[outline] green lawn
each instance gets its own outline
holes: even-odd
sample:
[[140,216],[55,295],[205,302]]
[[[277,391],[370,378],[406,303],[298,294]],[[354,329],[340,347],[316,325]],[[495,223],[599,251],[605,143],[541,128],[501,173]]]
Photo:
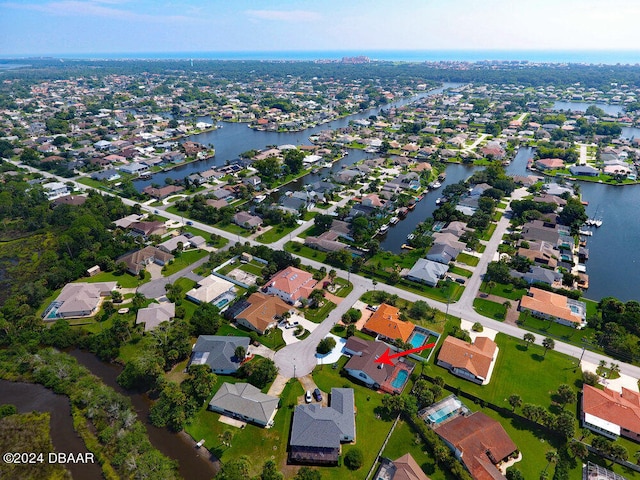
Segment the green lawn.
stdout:
[[258,276],[258,277],[262,275],[262,272],[264,265],[259,265],[250,263],[248,264],[242,264],[239,268],[244,271],[248,273]]
[[214,225],[215,227],[233,234],[239,235],[243,237],[247,237],[251,235],[251,230],[242,227],[233,223],[225,223],[220,222]]
[[490,240],[497,226],[495,223],[493,223],[489,225],[488,229],[484,232],[480,238],[482,240],[486,240],[486,241]]
[[305,318],[315,323],[320,323],[326,319],[330,311],[336,307],[336,304],[330,301],[325,299],[322,306],[319,308],[305,308],[304,313]]
[[[281,408],[277,411],[272,428],[266,429],[250,424],[241,429],[219,422],[220,414],[209,411],[204,407],[200,409],[191,422],[185,429],[195,441],[205,439],[205,446],[217,457],[223,462],[227,461],[246,455],[250,460],[252,476],[260,473],[263,463],[268,459],[273,458],[281,472],[285,468],[288,443],[293,414],[293,407],[297,402],[297,398],[305,393],[297,380],[290,380],[281,395]],[[229,447],[223,446],[219,437],[226,429],[234,434]],[[224,381],[235,383],[239,380],[232,377],[219,376],[215,391]]]
[[327,254],[318,250],[309,247],[305,245],[298,242],[290,241],[284,245],[284,250],[288,252],[324,263],[326,263],[326,258]]
[[344,466],[338,467],[322,467],[322,480],[362,480],[375,460],[377,454],[392,425],[392,420],[376,419],[376,409],[381,406],[382,395],[363,386],[355,384],[340,375],[340,371],[348,359],[343,356],[338,362],[335,370],[327,366],[317,366],[313,373],[313,378],[318,387],[324,392],[329,393],[332,387],[353,387],[357,412],[356,419],[356,445],[343,444],[342,453],[343,458],[351,448],[357,448],[361,450],[364,456],[363,466],[358,471],[351,471]]
[[485,299],[481,298],[475,298],[473,302],[474,309],[479,313],[486,317],[501,321],[505,320],[506,314],[506,308],[502,304]]
[[309,236],[318,236],[323,232],[315,225],[314,225],[297,236],[301,237],[299,238],[305,238]]
[[187,267],[197,261],[209,255],[209,251],[197,249],[195,250],[190,250],[183,252],[177,257],[163,267],[162,272],[162,276],[169,276]]
[[257,237],[256,239],[262,243],[269,244],[281,239],[300,226],[296,224],[295,226],[290,227],[286,227],[283,225],[273,226],[268,230]]
[[[555,322],[534,317],[526,312],[521,312],[519,318],[521,328],[560,339],[564,342],[573,344],[580,347],[584,346],[583,339],[595,344],[596,331],[592,328],[577,329],[559,324]],[[590,348],[590,350],[601,351],[596,348]]]
[[[206,240],[208,244],[211,243],[210,238],[211,238],[211,234],[195,227],[189,225],[185,225],[182,229],[186,232],[192,233],[193,235],[197,235],[202,236]],[[214,244],[213,242],[213,246],[217,248],[221,248],[225,246],[229,241],[229,240],[223,237],[218,236],[218,238]]]
[[462,268],[456,266],[449,268],[449,273],[451,273],[459,275],[468,278],[472,276],[472,272]]
[[145,271],[145,280],[141,281],[139,277],[129,273],[119,274],[115,272],[102,272],[92,277],[84,277],[78,280],[78,282],[96,283],[99,282],[109,282],[114,281],[124,288],[135,288],[144,283],[150,281],[151,277],[149,273]]
[[480,292],[486,293],[498,296],[512,300],[518,300],[527,293],[527,289],[516,289],[513,285],[509,284],[504,284],[496,283],[495,288],[489,289],[488,282],[483,282],[480,288]]
[[[282,336],[282,330],[278,328],[275,328],[265,335],[258,335],[257,337],[258,341],[270,349],[277,350],[285,346],[285,343]],[[250,337],[250,331],[242,326],[238,326],[236,327],[228,324],[224,324],[219,329],[216,335],[226,336],[229,335],[233,336]]]
[[510,395],[516,392],[522,397],[523,403],[531,403],[548,408],[551,404],[550,392],[555,392],[560,384],[567,384],[575,388],[577,392],[582,383],[582,378],[580,370],[576,368],[576,360],[571,357],[551,350],[544,357],[544,349],[539,345],[531,345],[527,351],[521,340],[500,333],[495,337],[499,348],[498,358],[489,384],[483,386],[475,384],[453,375],[443,368],[433,365],[427,365],[424,369],[425,374],[442,376],[447,384],[473,394],[487,401],[506,408],[511,408],[507,400]]
[[456,261],[460,262],[470,266],[477,266],[479,262],[480,258],[463,252],[457,255]]
[[334,281],[335,284],[341,286],[335,293],[336,296],[343,298],[347,297],[353,289],[353,284],[345,279],[338,277],[336,277]]

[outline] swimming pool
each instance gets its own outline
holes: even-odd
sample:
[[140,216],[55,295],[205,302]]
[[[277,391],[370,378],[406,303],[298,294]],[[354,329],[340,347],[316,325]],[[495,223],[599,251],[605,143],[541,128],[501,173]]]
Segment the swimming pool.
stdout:
[[461,405],[460,401],[453,401],[446,403],[439,409],[431,413],[427,416],[430,421],[435,424],[438,424],[450,417],[456,414]]
[[410,338],[409,343],[415,348],[421,347],[425,342],[427,338],[427,335],[423,333],[418,332],[414,332]]
[[223,298],[214,305],[219,308],[220,308],[229,303],[229,300],[227,298]]
[[400,370],[395,378],[392,382],[392,387],[396,389],[400,389],[405,384],[407,380],[409,375],[407,371],[405,370]]
[[569,305],[570,309],[572,313],[578,314],[580,313],[580,309],[577,306],[573,305]]

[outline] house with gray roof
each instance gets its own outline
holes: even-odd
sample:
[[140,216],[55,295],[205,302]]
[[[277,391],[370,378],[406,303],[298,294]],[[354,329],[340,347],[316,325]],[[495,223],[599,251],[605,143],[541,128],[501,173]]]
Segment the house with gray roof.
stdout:
[[600,172],[599,170],[589,165],[573,165],[569,167],[569,171],[574,175],[581,176],[598,176]]
[[444,277],[445,273],[449,270],[449,265],[426,259],[419,259],[412,268],[406,275],[406,279],[432,286],[436,286],[439,280]]
[[509,273],[512,277],[523,278],[528,284],[541,283],[552,285],[556,284],[562,281],[562,274],[550,269],[545,268],[538,266],[534,266],[530,268],[529,272],[523,273],[513,270]]
[[426,256],[427,259],[446,265],[450,262],[455,261],[459,251],[447,244],[443,243],[437,243],[432,246]]
[[169,321],[175,316],[175,303],[164,302],[159,304],[153,303],[148,306],[148,307],[140,309],[137,314],[136,320],[136,324],[144,324],[144,328],[145,332],[151,331],[158,327],[162,322]]
[[290,441],[290,460],[296,463],[323,464],[337,464],[342,443],[355,441],[355,413],[354,390],[350,388],[331,388],[330,404],[327,408],[317,404],[299,405],[294,412]]
[[72,318],[92,316],[97,312],[103,297],[109,296],[116,287],[116,282],[111,282],[91,283],[82,282],[78,283],[70,283],[64,286],[57,298],[47,308],[41,317],[46,321],[55,320],[59,318]]
[[272,425],[279,403],[280,398],[262,393],[259,389],[248,383],[241,383],[231,384],[225,382],[211,400],[208,407],[211,410],[227,416],[239,419],[256,424],[263,427],[268,427]]
[[247,352],[250,340],[248,337],[221,336],[209,335],[200,335],[193,349],[191,360],[189,365],[201,365],[205,364],[209,366],[214,374],[234,374],[240,366],[241,360],[235,356],[235,349],[239,346],[243,346]]

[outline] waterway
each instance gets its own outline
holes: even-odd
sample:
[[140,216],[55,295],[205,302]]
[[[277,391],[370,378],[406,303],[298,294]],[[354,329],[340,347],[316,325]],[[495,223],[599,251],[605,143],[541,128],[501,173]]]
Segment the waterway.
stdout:
[[565,101],[555,101],[553,107],[553,109],[557,111],[564,110],[564,111],[585,112],[589,106],[595,106],[601,109],[607,114],[616,116],[620,113],[624,113],[624,108],[620,105],[610,104],[598,102]]
[[[70,454],[89,453],[82,439],[74,430],[69,399],[65,396],[56,394],[39,384],[35,384],[0,380],[0,404],[10,404],[15,405],[19,413],[28,413],[33,411],[50,413],[50,434],[53,445],[56,452]],[[64,465],[71,473],[74,480],[94,480],[102,477],[102,471],[96,459],[96,463],[71,463]],[[29,472],[27,466],[25,473]]]
[[[372,115],[379,115],[382,111],[390,108],[404,106],[425,97],[438,94],[449,88],[454,88],[461,85],[460,83],[444,83],[441,87],[409,97],[399,99],[386,105],[341,118],[297,132],[268,132],[251,129],[246,123],[219,123],[222,128],[189,136],[185,140],[193,141],[206,145],[214,145],[216,152],[215,157],[181,166],[175,168],[166,172],[158,172],[149,179],[141,179],[134,182],[136,188],[140,191],[146,186],[152,183],[163,185],[167,177],[176,180],[198,172],[214,167],[223,165],[228,161],[237,159],[241,153],[251,150],[261,150],[271,145],[310,145],[309,137],[323,131],[339,129],[349,126],[349,122],[361,119],[367,119]],[[351,155],[343,158],[338,168],[345,164],[349,165],[357,161],[351,157],[358,151],[351,150]],[[202,117],[198,120],[212,122],[211,117]],[[305,179],[301,184],[312,183]]]
[[[640,249],[636,248],[635,243],[640,236],[640,223],[637,216],[637,207],[640,203],[640,185],[618,186],[607,185],[590,182],[579,182],[583,200],[590,202],[585,211],[591,217],[597,216],[603,219],[603,226],[593,230],[593,236],[587,238],[587,247],[589,251],[589,259],[586,264],[590,285],[584,296],[597,301],[604,297],[611,296],[616,297],[623,301],[636,300],[640,301],[640,291],[637,286],[640,279]],[[531,148],[520,148],[516,156],[506,170],[509,175],[528,175],[532,173],[526,170],[527,160],[533,157],[535,151]]]
[[165,429],[155,427],[148,422],[149,409],[151,405],[149,398],[145,395],[140,393],[133,393],[125,390],[117,384],[116,379],[121,371],[121,367],[101,361],[92,353],[77,349],[67,352],[77,359],[79,363],[85,367],[98,377],[107,385],[130,399],[140,421],[145,425],[148,436],[153,446],[166,456],[179,462],[179,474],[184,478],[192,480],[210,480],[217,472],[216,460],[214,456],[209,457],[206,448],[196,449],[195,444],[188,435],[172,433]]

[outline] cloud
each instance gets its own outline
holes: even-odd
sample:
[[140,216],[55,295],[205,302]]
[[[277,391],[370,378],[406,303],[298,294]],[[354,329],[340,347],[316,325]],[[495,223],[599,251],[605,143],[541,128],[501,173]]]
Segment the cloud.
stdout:
[[249,16],[255,19],[290,22],[311,22],[320,20],[322,17],[319,13],[311,11],[297,10],[247,10],[245,13]]
[[193,18],[181,15],[156,15],[136,12],[120,8],[115,8],[111,5],[119,5],[126,2],[122,0],[90,0],[86,1],[74,0],[61,0],[41,4],[29,3],[4,2],[0,3],[0,7],[14,9],[36,11],[51,15],[68,17],[77,16],[107,18],[128,21],[161,23],[192,22],[199,19]]

